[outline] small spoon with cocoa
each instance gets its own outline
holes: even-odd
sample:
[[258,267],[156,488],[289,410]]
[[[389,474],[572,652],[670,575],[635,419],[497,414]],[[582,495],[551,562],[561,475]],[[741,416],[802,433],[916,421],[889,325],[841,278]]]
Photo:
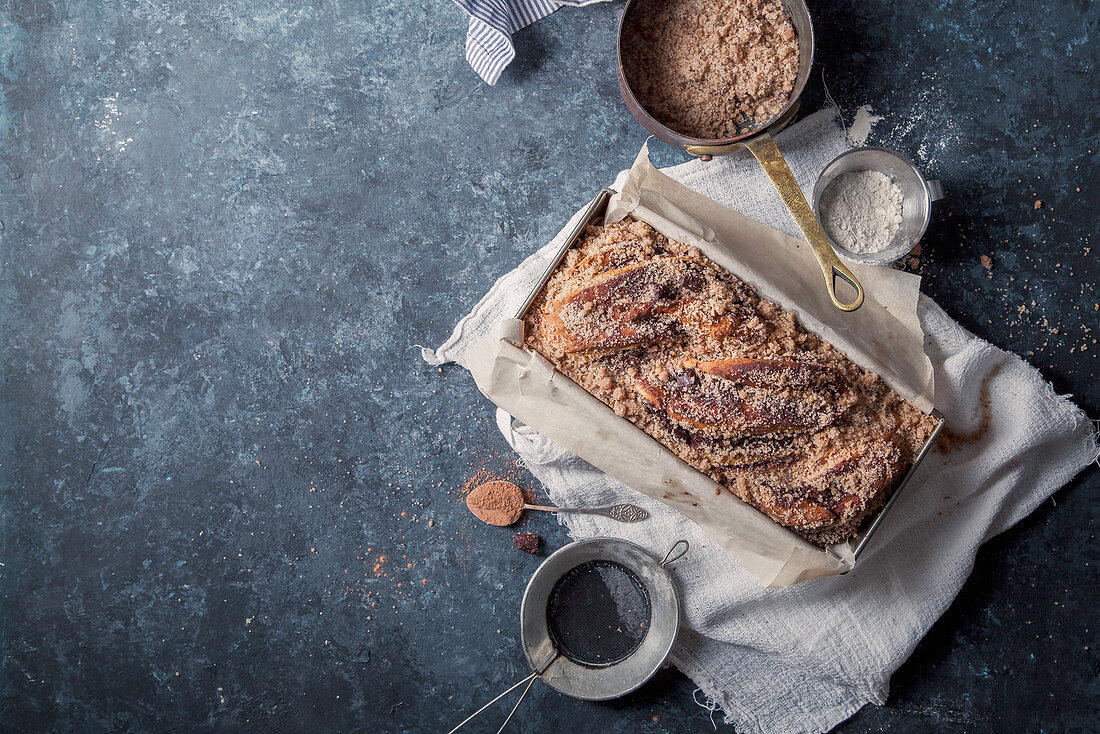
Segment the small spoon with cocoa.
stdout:
[[631,523],[648,519],[649,513],[645,510],[630,503],[598,508],[562,508],[527,504],[521,489],[513,483],[500,480],[495,480],[481,484],[469,493],[466,498],[467,506],[476,517],[489,524],[501,526],[512,525],[520,519],[524,510],[535,510],[551,512],[565,512],[600,515],[620,522]]

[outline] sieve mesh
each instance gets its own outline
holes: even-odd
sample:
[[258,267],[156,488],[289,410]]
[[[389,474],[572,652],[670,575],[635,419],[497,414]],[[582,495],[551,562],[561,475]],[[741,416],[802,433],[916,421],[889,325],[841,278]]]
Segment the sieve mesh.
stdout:
[[568,571],[553,587],[547,603],[547,618],[551,638],[561,654],[576,663],[590,667],[604,667],[620,662],[635,652],[644,640],[650,627],[651,613],[650,599],[645,587],[635,574],[623,565],[611,561],[596,560],[583,563]]

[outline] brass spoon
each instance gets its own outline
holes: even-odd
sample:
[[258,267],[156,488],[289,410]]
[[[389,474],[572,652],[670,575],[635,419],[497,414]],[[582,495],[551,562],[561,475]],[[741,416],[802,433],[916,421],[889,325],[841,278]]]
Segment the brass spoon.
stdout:
[[524,510],[531,510],[599,515],[624,523],[638,522],[649,518],[649,512],[632,504],[620,504],[608,507],[590,508],[565,508],[527,504],[521,489],[512,483],[504,481],[493,481],[480,485],[467,495],[466,502],[472,513],[486,523],[501,526],[512,525],[520,519]]

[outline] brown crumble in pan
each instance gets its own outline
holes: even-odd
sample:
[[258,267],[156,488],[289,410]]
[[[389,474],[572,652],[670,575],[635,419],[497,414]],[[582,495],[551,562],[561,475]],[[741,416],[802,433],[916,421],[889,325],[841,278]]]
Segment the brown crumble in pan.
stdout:
[[790,99],[798,73],[799,43],[790,15],[780,0],[637,0],[624,24],[622,59],[625,76],[639,103],[662,124],[686,136],[708,139],[733,138],[778,115]]

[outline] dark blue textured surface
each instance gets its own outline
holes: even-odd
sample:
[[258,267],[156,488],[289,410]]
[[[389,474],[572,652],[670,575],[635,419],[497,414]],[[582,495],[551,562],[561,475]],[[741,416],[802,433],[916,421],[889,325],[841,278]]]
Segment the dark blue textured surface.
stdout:
[[[620,103],[613,75],[617,3],[561,11],[516,35],[518,59],[493,89],[480,83],[463,61],[464,17],[451,3],[343,2],[16,2],[0,14],[2,179],[0,203],[2,365],[0,730],[104,731],[443,730],[523,673],[516,621],[520,592],[539,559],[510,549],[508,534],[476,523],[461,504],[460,487],[477,467],[511,462],[488,407],[464,372],[420,363],[414,343],[436,344],[494,279],[551,236],[570,213],[630,162],[645,136]],[[845,114],[867,102],[886,117],[870,139],[908,153],[950,191],[923,245],[925,288],[968,328],[1031,361],[1094,416],[1100,414],[1096,252],[1098,185],[1097,5],[1089,2],[846,2],[814,4],[820,68]],[[1092,469],[983,551],[962,595],[895,677],[888,706],[864,709],[845,731],[1094,731],[1098,717],[1096,471]],[[685,678],[669,670],[627,700],[601,705],[577,703],[537,686],[517,717],[517,731],[709,731]],[[527,521],[554,549],[567,539],[550,517]],[[823,104],[821,76],[815,73],[803,110]],[[657,144],[656,163],[676,163],[683,155]]]

